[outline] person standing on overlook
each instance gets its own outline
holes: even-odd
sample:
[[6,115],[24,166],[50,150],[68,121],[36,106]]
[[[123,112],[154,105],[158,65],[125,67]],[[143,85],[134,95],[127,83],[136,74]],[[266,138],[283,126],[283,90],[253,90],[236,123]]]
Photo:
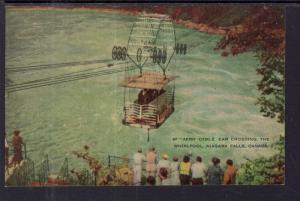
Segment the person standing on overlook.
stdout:
[[161,185],[171,185],[171,181],[168,175],[168,172],[166,168],[162,168],[161,167],[160,172]]
[[161,174],[161,169],[164,168],[166,169],[167,173],[167,175],[169,175],[170,169],[170,163],[168,159],[168,155],[167,154],[163,154],[163,158],[158,162],[157,167],[157,181],[156,179],[157,185],[160,185],[162,181],[163,176]]
[[236,171],[237,171],[234,165],[233,166],[233,161],[230,159],[229,159],[226,161],[227,167],[224,173],[224,184],[226,185],[235,184]]
[[190,178],[191,168],[191,164],[189,156],[185,155],[183,158],[183,160],[180,164],[179,168],[180,174],[180,179],[181,185],[190,185]]
[[156,155],[155,148],[153,147],[151,147],[148,152],[146,156],[146,160],[147,162],[146,166],[147,176],[155,176],[156,168]]
[[205,180],[206,180],[207,170],[207,169],[206,165],[202,162],[202,159],[199,155],[196,159],[196,162],[191,166],[192,178],[192,185],[203,185]]
[[13,158],[11,162],[14,166],[20,164],[20,162],[21,162],[23,158],[22,157],[22,146],[23,140],[21,136],[20,137],[20,132],[17,128],[15,131],[14,129],[14,135],[12,141],[13,149],[14,153]]
[[134,154],[133,159],[133,167],[134,185],[139,185],[141,184],[142,172],[142,165],[144,160],[145,162],[145,157],[142,153],[142,149],[140,148],[136,151],[138,152]]
[[171,185],[180,185],[179,172],[179,166],[178,157],[174,156],[170,166],[171,166]]
[[213,165],[211,165],[208,169],[208,184],[211,185],[220,185],[222,182],[223,172],[220,166],[220,159],[219,159],[215,157],[213,157],[212,160]]

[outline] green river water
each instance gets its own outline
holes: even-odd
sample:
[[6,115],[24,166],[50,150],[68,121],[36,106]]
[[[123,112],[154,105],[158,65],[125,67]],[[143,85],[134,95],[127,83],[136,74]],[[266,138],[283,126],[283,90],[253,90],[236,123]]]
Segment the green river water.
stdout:
[[[159,154],[164,153],[181,156],[190,150],[195,155],[200,154],[207,163],[212,156],[219,156],[224,164],[226,158],[232,158],[236,161],[241,162],[244,156],[254,158],[260,155],[268,155],[272,153],[272,148],[174,148],[173,137],[267,137],[274,141],[284,132],[284,125],[279,123],[275,120],[263,117],[259,112],[259,106],[254,105],[259,94],[256,87],[259,78],[255,70],[259,64],[258,60],[250,53],[232,57],[222,57],[219,52],[213,50],[221,36],[203,33],[176,25],[176,34],[179,42],[188,43],[188,54],[183,56],[177,55],[171,64],[172,71],[179,76],[176,81],[175,111],[159,129],[150,131],[150,142],[147,142],[147,133],[144,129],[125,126],[121,124],[123,93],[118,83],[123,77],[122,73],[97,77],[10,93],[6,92],[5,117],[6,131],[10,140],[14,128],[19,128],[27,145],[28,155],[35,161],[41,161],[45,154],[49,154],[50,168],[57,170],[65,157],[70,158],[70,167],[77,167],[82,166],[82,162],[72,156],[71,151],[81,149],[83,145],[88,144],[93,155],[104,161],[108,154],[131,157],[138,147],[142,147],[144,151],[151,145],[155,146]],[[111,50],[114,45],[126,46],[132,24],[135,20],[134,16],[87,10],[23,10],[8,8],[6,15],[6,68],[58,63],[107,59],[111,59]],[[94,68],[104,64],[91,64],[87,65],[72,66],[36,71],[27,71],[16,73],[6,72],[6,80],[16,83]],[[208,142],[200,142],[203,146]]]

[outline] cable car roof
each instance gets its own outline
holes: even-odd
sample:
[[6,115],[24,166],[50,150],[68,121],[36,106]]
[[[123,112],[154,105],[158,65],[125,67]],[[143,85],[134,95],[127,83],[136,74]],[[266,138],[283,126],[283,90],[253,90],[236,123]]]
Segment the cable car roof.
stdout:
[[149,89],[155,89],[159,90],[161,89],[170,82],[174,80],[175,80],[176,76],[168,75],[166,75],[166,80],[162,74],[153,72],[145,72],[141,75],[143,76],[137,75],[129,76],[118,85],[120,86],[130,88]]

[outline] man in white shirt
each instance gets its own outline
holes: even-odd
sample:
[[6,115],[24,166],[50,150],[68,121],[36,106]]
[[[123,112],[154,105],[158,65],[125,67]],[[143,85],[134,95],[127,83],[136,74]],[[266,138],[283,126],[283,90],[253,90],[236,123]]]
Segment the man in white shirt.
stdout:
[[142,170],[142,165],[144,160],[145,162],[145,157],[142,153],[142,149],[140,147],[137,152],[137,153],[134,154],[133,159],[133,167],[134,181],[134,185],[139,185],[141,184]]
[[199,156],[196,158],[196,162],[191,166],[192,178],[192,184],[195,185],[203,185],[203,184],[206,179],[207,172],[207,168],[205,164],[202,162],[202,158]]
[[169,175],[170,171],[170,162],[168,160],[168,156],[167,154],[163,154],[163,158],[158,162],[157,167],[157,179],[156,181],[158,185],[160,185],[162,180],[162,176],[161,176],[160,172],[162,168],[165,168],[167,172],[167,175]]
[[171,178],[171,185],[180,185],[179,172],[179,164],[178,157],[174,156],[173,158],[173,162],[171,162],[170,166],[171,174],[170,172]]
[[166,168],[161,168],[160,171],[161,185],[171,185],[171,180],[168,175],[168,172]]
[[154,176],[155,178],[156,166],[156,157],[155,148],[153,147],[151,147],[149,151],[146,155],[146,159],[147,163],[146,165],[147,177],[150,176]]

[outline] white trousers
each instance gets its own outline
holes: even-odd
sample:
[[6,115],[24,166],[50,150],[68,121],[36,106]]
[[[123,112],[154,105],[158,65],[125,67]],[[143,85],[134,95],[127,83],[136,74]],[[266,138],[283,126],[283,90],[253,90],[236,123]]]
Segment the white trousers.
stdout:
[[134,165],[133,167],[134,181],[133,179],[134,185],[140,185],[141,183],[142,172],[142,168],[141,165]]

